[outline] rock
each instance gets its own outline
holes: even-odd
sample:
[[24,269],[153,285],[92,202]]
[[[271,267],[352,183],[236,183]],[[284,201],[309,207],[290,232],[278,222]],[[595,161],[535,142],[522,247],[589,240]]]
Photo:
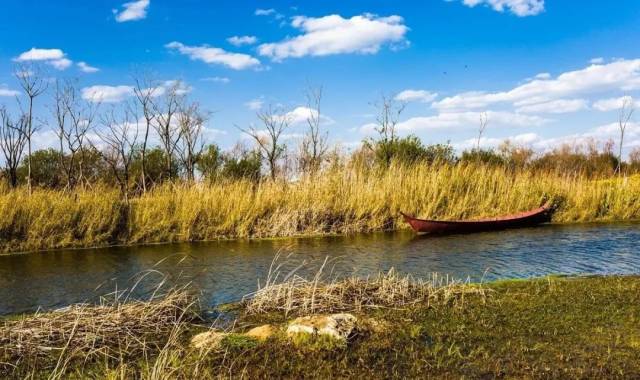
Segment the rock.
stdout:
[[252,329],[245,333],[244,335],[255,338],[259,340],[263,341],[267,339],[271,336],[275,334],[276,328],[269,324],[264,324],[266,325],[259,326]]
[[228,334],[213,330],[209,330],[209,331],[198,334],[191,338],[191,345],[195,348],[200,349],[204,349],[213,350],[218,349],[221,345],[222,339]]
[[336,339],[345,341],[350,335],[355,327],[357,318],[350,314],[343,313],[324,316],[310,316],[298,318],[290,322],[286,332],[290,336],[296,334],[303,333],[317,335],[325,335],[330,336]]

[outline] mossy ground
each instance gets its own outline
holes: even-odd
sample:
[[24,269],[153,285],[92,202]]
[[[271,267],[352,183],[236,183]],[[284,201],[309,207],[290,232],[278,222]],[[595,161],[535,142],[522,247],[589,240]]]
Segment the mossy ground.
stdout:
[[[323,378],[549,378],[640,378],[640,276],[571,278],[555,277],[525,281],[504,281],[485,285],[490,291],[487,296],[472,295],[453,305],[416,305],[402,309],[377,309],[356,315],[364,322],[346,346],[320,341],[295,341],[288,339],[283,332],[262,342],[237,335],[225,339],[222,350],[204,354],[177,347],[164,353],[164,358],[149,358],[106,366],[101,363],[89,369],[70,368],[66,375],[79,377],[140,378]],[[240,317],[237,326],[251,327],[265,322],[285,324],[288,318],[282,315],[273,314],[265,316]],[[383,321],[383,329],[367,329],[367,321]]]

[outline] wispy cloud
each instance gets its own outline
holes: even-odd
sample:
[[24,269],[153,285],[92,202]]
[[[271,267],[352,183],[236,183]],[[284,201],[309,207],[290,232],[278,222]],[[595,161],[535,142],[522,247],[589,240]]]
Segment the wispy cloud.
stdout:
[[398,93],[395,97],[396,100],[406,102],[416,102],[429,103],[436,99],[439,94],[431,92],[424,90],[415,90],[409,89]]
[[255,98],[257,99],[253,99],[245,103],[245,106],[249,109],[255,111],[260,110],[263,106],[264,102],[262,98]]
[[123,22],[134,21],[144,19],[148,16],[147,15],[148,9],[150,5],[150,0],[139,0],[135,1],[129,2],[122,4],[122,11],[114,10],[115,16],[116,21],[121,23]]
[[99,69],[95,67],[91,66],[85,62],[81,61],[82,62],[78,62],[77,65],[80,70],[85,73],[94,73],[99,71]]
[[277,20],[283,19],[285,16],[274,9],[273,8],[265,9],[261,9],[259,8],[255,10],[254,14],[257,16],[271,16],[275,18]]
[[218,76],[214,77],[210,77],[202,78],[201,80],[203,81],[219,83],[222,83],[226,84],[230,82],[230,79],[226,77],[221,77]]
[[322,56],[351,53],[370,54],[377,53],[383,45],[397,45],[406,43],[405,36],[409,29],[404,23],[403,17],[397,16],[379,17],[368,13],[346,19],[339,15],[332,15],[316,18],[301,16],[294,17],[291,25],[302,32],[302,34],[276,43],[266,43],[259,46],[259,53],[276,61],[280,61],[289,58],[297,58],[307,56]]
[[5,85],[0,85],[0,97],[12,97],[17,96],[19,95],[19,91],[14,90],[10,89]]
[[[545,4],[544,0],[462,0],[463,4],[469,7],[474,7],[480,5],[487,6],[498,12],[503,12],[507,10],[519,17],[534,16],[544,12],[545,8]],[[456,0],[445,0],[451,2]]]
[[258,41],[257,37],[253,36],[233,36],[226,39],[231,44],[235,46],[250,45],[254,44]]
[[208,45],[194,46],[188,46],[175,41],[164,46],[168,49],[177,51],[181,54],[188,56],[191,60],[198,60],[210,64],[220,64],[235,70],[242,70],[252,68],[258,68],[260,65],[260,61],[252,56],[247,54],[228,52],[223,49],[209,46]]

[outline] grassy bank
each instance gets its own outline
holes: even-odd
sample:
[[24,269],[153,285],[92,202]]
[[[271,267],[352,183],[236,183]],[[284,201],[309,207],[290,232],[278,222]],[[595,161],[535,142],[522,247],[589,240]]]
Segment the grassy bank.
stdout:
[[553,199],[561,206],[554,217],[554,222],[584,222],[640,219],[640,177],[603,180],[594,180],[578,175],[569,176],[550,173],[536,173],[527,170],[513,171],[504,168],[461,164],[453,166],[444,165],[405,167],[392,167],[387,171],[365,173],[353,170],[338,169],[292,183],[264,181],[258,184],[242,181],[191,185],[163,185],[142,196],[133,198],[129,204],[123,203],[117,190],[100,187],[68,193],[59,191],[37,190],[30,197],[24,189],[1,191],[0,197],[0,250],[6,252],[71,247],[84,247],[124,244],[209,240],[224,238],[252,238],[323,234],[342,234],[404,228],[397,214],[400,210],[428,218],[468,218],[497,215],[530,209],[539,206],[544,199]]
[[[549,278],[475,285],[422,282],[392,275],[365,281],[351,280],[329,284],[298,280],[263,289],[254,300],[240,306],[238,319],[233,330],[216,349],[204,350],[189,347],[190,338],[204,329],[189,312],[188,297],[176,296],[154,304],[136,304],[127,309],[121,305],[105,306],[97,313],[70,311],[53,315],[29,316],[2,322],[0,328],[2,376],[21,378],[67,377],[167,379],[252,378],[478,378],[496,377],[517,378],[637,378],[640,374],[640,277]],[[356,331],[345,344],[314,338],[298,342],[287,337],[282,326],[297,315],[309,315],[310,307],[319,312],[350,311],[358,317]],[[277,332],[263,342],[240,334],[250,328],[267,322],[279,327]],[[120,326],[109,323],[125,317],[129,323]]]

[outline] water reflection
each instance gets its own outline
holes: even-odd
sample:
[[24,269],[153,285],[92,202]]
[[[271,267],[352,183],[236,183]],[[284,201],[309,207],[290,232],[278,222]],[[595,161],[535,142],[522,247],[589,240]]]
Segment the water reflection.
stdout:
[[365,276],[393,268],[422,278],[434,272],[473,280],[538,276],[552,273],[585,274],[640,273],[640,250],[635,246],[640,237],[640,224],[609,224],[603,225],[549,226],[528,229],[426,238],[418,238],[407,232],[306,239],[222,242],[127,247],[74,251],[64,251],[0,257],[0,314],[32,311],[39,307],[49,309],[79,302],[95,302],[99,294],[125,289],[133,284],[142,273],[148,274],[135,291],[139,297],[153,290],[162,276],[155,272],[144,272],[153,269],[170,276],[170,282],[176,284],[190,282],[201,292],[203,301],[211,305],[235,300],[256,289],[259,279],[264,280],[276,252],[291,253],[297,262],[303,260],[319,265],[327,256],[331,258],[330,267],[336,276],[355,274]]

